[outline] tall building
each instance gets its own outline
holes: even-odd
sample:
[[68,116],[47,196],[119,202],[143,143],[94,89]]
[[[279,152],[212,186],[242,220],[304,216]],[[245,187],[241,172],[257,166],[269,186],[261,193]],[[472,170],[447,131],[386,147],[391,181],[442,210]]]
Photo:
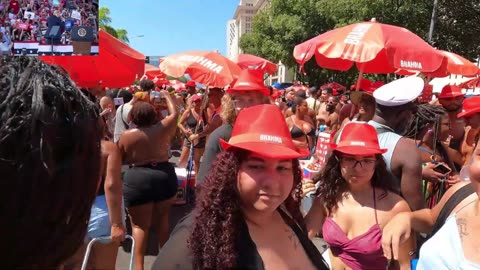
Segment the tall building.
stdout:
[[240,0],[240,2],[236,9],[232,20],[227,21],[227,57],[232,58],[237,56],[242,52],[239,46],[239,42],[242,35],[251,31],[252,29],[253,16],[266,7],[271,0]]
[[[242,53],[242,52],[239,46],[239,42],[242,35],[251,31],[252,29],[253,17],[259,12],[267,8],[270,3],[270,0],[241,0],[235,11],[233,18],[227,22],[227,58],[233,58]],[[287,67],[280,61],[277,65],[277,73],[270,76],[266,79],[266,83],[270,85],[276,82],[290,82],[294,80],[294,70]]]

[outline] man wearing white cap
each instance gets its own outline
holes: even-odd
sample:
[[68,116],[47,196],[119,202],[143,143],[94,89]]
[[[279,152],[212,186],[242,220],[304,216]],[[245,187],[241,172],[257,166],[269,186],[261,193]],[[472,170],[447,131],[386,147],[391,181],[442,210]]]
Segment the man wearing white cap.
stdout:
[[399,135],[403,133],[412,116],[416,111],[416,106],[415,102],[420,95],[424,87],[424,81],[420,78],[412,76],[394,81],[379,88],[373,94],[377,105],[375,114],[373,118],[369,123],[376,128],[380,145],[383,148],[390,149],[383,156],[387,165],[387,170],[391,175],[394,185],[409,204],[410,208],[414,211],[425,207],[425,203],[423,195],[421,192],[422,170],[420,155],[414,141],[410,140]]

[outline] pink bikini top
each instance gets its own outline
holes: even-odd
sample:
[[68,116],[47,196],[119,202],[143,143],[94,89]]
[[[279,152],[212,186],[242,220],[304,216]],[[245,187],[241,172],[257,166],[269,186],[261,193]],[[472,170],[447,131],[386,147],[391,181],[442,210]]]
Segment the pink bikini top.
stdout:
[[374,199],[375,217],[376,223],[366,232],[351,239],[349,239],[345,233],[332,218],[327,217],[323,225],[322,230],[324,240],[329,244],[331,252],[335,256],[340,258],[344,264],[353,270],[360,270],[364,269],[375,270],[384,270],[387,265],[387,260],[384,256],[381,244],[382,236],[382,232],[377,219],[375,190],[373,191]]

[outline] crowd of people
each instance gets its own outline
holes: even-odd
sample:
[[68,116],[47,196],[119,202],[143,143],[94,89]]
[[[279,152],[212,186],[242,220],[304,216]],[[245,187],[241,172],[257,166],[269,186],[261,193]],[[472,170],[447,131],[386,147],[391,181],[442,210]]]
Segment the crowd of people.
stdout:
[[[124,240],[126,222],[130,222],[136,245],[134,251],[135,269],[142,269],[151,226],[157,237],[160,250],[152,269],[412,269],[416,264],[416,269],[480,269],[477,235],[480,186],[478,136],[480,132],[480,97],[465,98],[460,88],[446,85],[437,99],[430,102],[420,98],[426,82],[415,76],[398,79],[388,83],[363,81],[357,89],[340,97],[332,89],[311,87],[308,91],[289,89],[281,91],[265,86],[261,72],[245,69],[230,88],[197,89],[195,82],[189,81],[182,93],[171,89],[156,89],[152,81],[142,80],[137,91],[78,89],[61,71],[32,58],[1,58],[0,74],[0,112],[0,173],[9,180],[2,196],[2,225],[8,232],[2,252],[6,257],[1,263],[9,269],[75,268],[80,264],[88,240],[100,236],[111,236],[112,243],[95,245],[90,263],[91,269],[114,269],[119,243]],[[171,146],[180,143],[184,152],[178,166],[186,166],[185,157],[194,163],[196,183],[193,210],[177,224],[170,235],[168,230],[169,212],[175,202],[178,185],[174,164],[169,162]],[[315,141],[321,131],[330,135],[330,146],[322,169],[307,178],[303,173],[302,160],[316,161]],[[322,237],[329,246],[322,254],[311,240]],[[309,197],[313,200],[311,207],[302,210],[301,202]]]
[[37,42],[44,44],[48,43],[47,32],[49,25],[53,23],[54,15],[61,23],[61,30],[59,34],[59,40],[58,44],[70,45],[72,36],[71,31],[73,26],[88,26],[94,29],[95,37],[98,27],[98,1],[94,0],[0,0],[0,43],[11,48],[14,42],[26,42],[30,41]]

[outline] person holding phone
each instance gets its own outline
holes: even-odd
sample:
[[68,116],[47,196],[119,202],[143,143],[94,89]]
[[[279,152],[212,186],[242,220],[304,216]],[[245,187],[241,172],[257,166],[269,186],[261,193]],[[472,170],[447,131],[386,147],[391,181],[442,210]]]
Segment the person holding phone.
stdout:
[[450,148],[445,142],[449,139],[450,133],[450,121],[446,110],[441,106],[433,105],[426,103],[418,106],[418,110],[410,122],[409,126],[405,132],[405,136],[415,140],[421,157],[423,167],[422,171],[423,181],[423,190],[427,206],[431,208],[441,199],[447,188],[461,180],[460,179],[453,162],[461,162],[461,156],[457,151]]
[[169,114],[159,122],[154,106],[150,102],[140,101],[135,102],[129,112],[127,121],[133,124],[131,128],[125,131],[120,137],[118,144],[122,157],[123,165],[129,165],[123,176],[123,181],[125,204],[127,208],[132,226],[132,232],[136,242],[134,253],[135,263],[135,269],[143,269],[144,259],[150,227],[154,226],[160,248],[168,240],[169,217],[170,207],[175,203],[178,184],[178,180],[173,166],[169,161],[169,145],[177,127],[178,111],[173,100],[168,92],[164,90],[160,93],[166,100]]

